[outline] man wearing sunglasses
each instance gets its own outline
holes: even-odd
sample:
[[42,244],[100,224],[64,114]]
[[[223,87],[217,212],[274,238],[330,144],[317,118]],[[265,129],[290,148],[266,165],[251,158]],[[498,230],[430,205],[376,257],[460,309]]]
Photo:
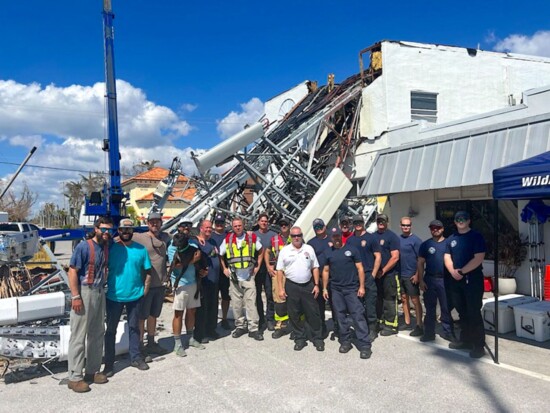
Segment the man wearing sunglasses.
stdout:
[[[274,301],[272,291],[272,279],[267,267],[267,263],[264,259],[265,251],[261,251],[262,253],[258,258],[258,265],[259,269],[255,277],[256,289],[256,304],[259,317],[260,330],[266,330],[273,331],[275,325],[274,316],[275,312],[274,307]],[[257,221],[258,229],[255,233],[264,247],[269,247],[272,238],[277,235],[273,230],[269,229],[269,220],[267,214],[261,213]],[[262,290],[265,290],[266,302],[266,307],[264,315],[264,306],[262,296]],[[268,250],[270,248],[264,248],[264,250]]]
[[461,329],[459,341],[449,343],[449,349],[469,349],[471,358],[480,358],[484,356],[485,334],[483,320],[481,313],[482,301],[484,289],[482,265],[486,250],[485,240],[480,233],[470,228],[470,215],[465,211],[458,211],[453,219],[458,231],[449,237],[444,258],[445,265],[451,276],[448,286],[449,295],[453,305],[459,313]]
[[410,217],[402,217],[400,221],[401,230],[400,241],[400,249],[399,254],[400,258],[401,296],[402,300],[405,325],[405,329],[412,329],[411,324],[411,318],[409,296],[412,301],[415,309],[416,317],[416,325],[413,331],[409,332],[411,337],[419,337],[423,335],[423,311],[420,299],[419,277],[417,271],[418,254],[422,242],[420,238],[412,232],[412,221]]
[[[313,248],[309,244],[304,244],[302,231],[300,227],[294,226],[290,231],[291,243],[282,249],[277,260],[277,279],[279,290],[278,294],[281,300],[286,299],[289,317],[294,333],[295,351],[301,351],[307,344],[306,330],[311,334],[311,340],[318,351],[324,351],[324,343],[322,335],[321,322],[318,305],[316,299],[319,294],[319,264]],[[282,283],[285,278],[287,283]],[[306,319],[301,319],[303,314]]]
[[[109,256],[109,245],[113,230],[113,220],[109,217],[99,217],[94,224],[94,236],[86,241],[80,242],[76,247],[72,255],[69,266],[68,277],[71,296],[70,329],[71,333],[68,352],[68,369],[69,377],[68,388],[78,393],[88,392],[90,383],[102,384],[108,381],[106,375],[99,373],[103,353],[105,301],[104,286],[106,280]],[[82,375],[84,368],[86,374]]]
[[[150,361],[150,354],[163,354],[166,352],[159,344],[155,342],[155,338],[157,319],[161,313],[164,300],[165,290],[164,286],[167,281],[167,249],[170,243],[171,239],[168,233],[161,231],[162,221],[162,214],[153,212],[148,215],[147,220],[148,231],[144,233],[135,233],[132,239],[146,248],[152,265],[151,272],[151,285],[148,293],[142,302],[139,316],[140,322],[140,346],[142,350],[149,354],[144,354],[145,360]],[[145,320],[147,320],[147,346],[143,348],[143,339],[145,327]]]
[[[222,319],[220,325],[225,330],[231,330],[231,326],[227,318],[230,304],[229,284],[230,284],[229,278],[224,276],[222,268],[220,267],[219,285],[218,283],[221,300]],[[221,214],[217,214],[214,218],[214,229],[212,233],[212,238],[215,242],[219,249],[227,234],[225,227],[225,217]],[[219,257],[223,260],[223,256]]]
[[451,316],[448,309],[446,292],[445,287],[445,279],[450,276],[445,268],[444,261],[444,256],[447,245],[447,239],[443,236],[444,228],[443,223],[437,219],[430,222],[429,227],[432,237],[421,244],[419,251],[417,272],[418,274],[420,289],[424,291],[423,297],[426,310],[426,314],[424,320],[424,334],[419,340],[423,342],[435,341],[436,309],[438,300],[441,311],[441,322],[443,330],[441,337],[449,341],[453,341],[453,333]]
[[141,370],[148,370],[149,366],[145,363],[140,348],[140,339],[139,316],[141,301],[149,292],[151,276],[150,277],[151,264],[147,250],[140,244],[133,242],[133,221],[127,218],[121,220],[118,228],[119,238],[112,246],[110,250],[108,285],[106,300],[106,322],[107,326],[105,334],[105,364],[104,373],[108,378],[114,374],[115,351],[115,342],[117,329],[123,310],[126,309],[129,332],[129,349],[131,366]]
[[354,234],[348,238],[346,245],[355,247],[359,251],[365,274],[365,294],[363,298],[364,308],[369,330],[369,338],[371,342],[375,340],[377,336],[377,315],[376,311],[377,289],[375,275],[380,267],[381,259],[380,247],[374,236],[365,230],[364,219],[361,215],[355,215],[352,220],[354,230]]
[[[292,240],[290,236],[290,223],[288,219],[283,217],[279,220],[280,234],[273,236],[265,249],[264,256],[264,261],[266,264],[272,284],[272,293],[274,304],[274,314],[275,322],[274,331],[272,334],[272,338],[276,339],[280,338],[289,333],[288,321],[289,317],[285,298],[281,299],[278,293],[279,289],[276,266],[280,252],[286,245],[290,244]],[[285,280],[283,277],[283,289]]]

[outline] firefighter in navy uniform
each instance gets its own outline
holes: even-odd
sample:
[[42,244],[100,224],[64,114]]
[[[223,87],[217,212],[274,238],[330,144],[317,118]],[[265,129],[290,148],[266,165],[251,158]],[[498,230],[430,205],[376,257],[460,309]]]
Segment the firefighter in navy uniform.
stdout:
[[[290,224],[289,220],[285,218],[281,218],[278,223],[281,229],[280,234],[273,236],[270,243],[270,249],[266,246],[264,254],[264,261],[268,269],[269,275],[272,280],[272,288],[275,305],[275,328],[271,338],[277,339],[282,337],[290,332],[290,328],[288,324],[289,317],[287,309],[286,298],[281,298],[278,293],[279,289],[276,267],[278,256],[283,247],[291,243],[290,232]],[[285,279],[283,276],[283,288],[284,290]]]
[[376,279],[378,295],[377,306],[377,314],[380,321],[380,335],[385,336],[397,334],[398,330],[398,302],[400,294],[400,287],[398,270],[400,241],[396,234],[388,229],[388,217],[384,214],[379,214],[376,219],[377,227],[377,231],[373,234],[376,238],[380,246],[382,261]]
[[444,257],[444,263],[452,278],[446,287],[448,288],[448,296],[459,313],[461,330],[459,341],[451,342],[448,348],[455,349],[469,349],[471,358],[481,358],[485,353],[485,335],[483,319],[481,311],[484,288],[484,278],[482,268],[482,263],[485,257],[486,247],[483,236],[478,232],[470,228],[470,215],[464,211],[460,211],[455,214],[454,221],[458,231],[450,236],[448,240]]

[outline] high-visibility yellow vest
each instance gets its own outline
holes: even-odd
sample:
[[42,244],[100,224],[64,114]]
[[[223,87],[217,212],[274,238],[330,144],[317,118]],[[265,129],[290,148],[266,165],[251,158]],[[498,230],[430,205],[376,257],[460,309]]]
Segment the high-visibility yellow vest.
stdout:
[[229,266],[235,269],[247,268],[255,263],[256,243],[257,239],[255,234],[246,234],[240,248],[237,247],[237,236],[233,233],[226,235],[226,255]]
[[275,265],[277,261],[280,252],[284,246],[290,244],[291,242],[291,238],[289,234],[288,238],[284,241],[281,235],[276,235],[271,238],[271,246],[270,263],[271,265]]

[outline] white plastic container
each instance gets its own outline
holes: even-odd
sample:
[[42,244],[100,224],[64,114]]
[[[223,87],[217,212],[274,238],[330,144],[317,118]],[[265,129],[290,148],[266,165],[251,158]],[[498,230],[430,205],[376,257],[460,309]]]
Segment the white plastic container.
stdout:
[[[499,320],[498,332],[502,334],[511,332],[515,330],[514,307],[520,305],[526,304],[538,301],[536,298],[529,296],[520,296],[502,300],[499,296],[498,309],[498,322]],[[493,300],[484,304],[482,311],[485,329],[489,331],[495,331],[495,303],[493,298]]]
[[514,310],[516,333],[517,336],[541,342],[550,340],[550,301],[538,301],[533,303],[516,306]]

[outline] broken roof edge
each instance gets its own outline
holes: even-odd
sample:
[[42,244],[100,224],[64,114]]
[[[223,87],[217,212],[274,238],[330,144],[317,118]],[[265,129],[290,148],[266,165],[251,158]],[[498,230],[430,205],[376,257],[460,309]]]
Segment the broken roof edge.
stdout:
[[503,58],[509,58],[519,60],[524,60],[543,63],[550,63],[550,58],[542,56],[520,54],[516,53],[493,51],[480,49],[476,47],[471,47],[431,43],[421,43],[412,41],[400,40],[382,40],[365,49],[372,48],[379,44],[382,45],[385,43],[398,44],[407,47],[423,49],[427,49],[452,52],[467,51],[473,53],[481,53],[501,56]]

